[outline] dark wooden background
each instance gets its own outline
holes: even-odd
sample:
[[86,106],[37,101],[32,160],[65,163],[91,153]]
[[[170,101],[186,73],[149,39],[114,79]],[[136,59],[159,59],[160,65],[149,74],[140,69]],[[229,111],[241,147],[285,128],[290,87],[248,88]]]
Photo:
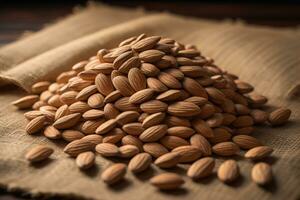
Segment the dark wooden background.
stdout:
[[[187,0],[183,1],[145,1],[140,0],[129,1],[125,0],[121,1],[111,1],[105,0],[104,2],[108,4],[129,7],[133,7],[142,6],[148,10],[164,11],[166,10],[174,13],[202,18],[215,19],[222,19],[226,18],[241,19],[251,24],[256,24],[280,27],[295,27],[300,25],[300,2],[296,1],[255,1],[191,1]],[[71,13],[74,6],[87,4],[85,0],[68,0],[60,1],[56,0],[48,1],[21,1],[11,0],[9,1],[1,1],[0,10],[0,46],[7,44],[16,40],[26,31],[37,31],[42,28],[45,24],[54,22],[58,19]],[[10,194],[3,189],[0,189],[0,200],[21,200],[30,199],[29,197],[23,196],[19,193]],[[52,199],[60,199],[58,196]]]

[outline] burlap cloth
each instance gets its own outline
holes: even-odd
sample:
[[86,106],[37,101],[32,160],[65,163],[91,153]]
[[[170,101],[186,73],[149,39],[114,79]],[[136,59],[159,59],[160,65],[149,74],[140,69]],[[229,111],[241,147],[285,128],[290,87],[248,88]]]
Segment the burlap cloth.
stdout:
[[[300,58],[300,35],[298,29],[278,29],[267,27],[256,27],[237,22],[228,21],[218,22],[188,18],[162,13],[148,14],[140,10],[129,10],[109,7],[102,5],[92,5],[32,35],[1,48],[0,53],[0,82],[2,86],[0,90],[0,185],[9,190],[21,190],[30,194],[47,196],[58,195],[108,200],[109,199],[149,199],[224,199],[299,199],[300,171],[300,126],[299,122],[300,108],[299,98]],[[250,177],[251,163],[238,158],[242,176],[238,182],[230,186],[223,184],[214,177],[196,183],[186,178],[186,183],[183,189],[173,192],[159,192],[147,183],[149,177],[157,173],[157,169],[150,170],[138,176],[133,176],[130,172],[126,176],[126,181],[114,187],[107,187],[100,179],[101,172],[110,162],[98,156],[96,160],[97,166],[87,173],[81,172],[75,165],[74,161],[62,152],[63,143],[55,143],[41,136],[29,136],[23,131],[26,121],[22,113],[8,104],[23,95],[24,91],[6,83],[14,83],[29,91],[32,83],[38,80],[53,80],[57,74],[68,69],[76,62],[87,58],[103,47],[112,47],[123,39],[145,32],[151,35],[155,34],[171,37],[185,43],[196,44],[204,54],[215,59],[217,64],[229,71],[238,75],[244,80],[248,81],[256,87],[257,91],[265,95],[270,99],[269,105],[286,106],[293,110],[291,121],[286,126],[273,129],[267,126],[259,127],[254,134],[261,140],[275,149],[273,157],[268,160],[273,165],[274,181],[268,187],[262,188],[252,183]],[[50,161],[31,167],[24,158],[24,153],[36,144],[46,144],[51,146],[56,150]],[[186,172],[179,168],[174,170],[181,174]]]

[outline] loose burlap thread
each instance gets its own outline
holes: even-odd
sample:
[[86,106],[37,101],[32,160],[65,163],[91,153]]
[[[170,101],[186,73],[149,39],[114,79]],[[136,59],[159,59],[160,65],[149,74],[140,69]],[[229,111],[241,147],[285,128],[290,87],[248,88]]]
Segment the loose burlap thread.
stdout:
[[[109,7],[101,4],[96,4],[84,9],[40,31],[0,49],[0,85],[1,83],[0,101],[2,105],[0,111],[0,185],[10,190],[20,189],[33,195],[42,195],[46,196],[59,195],[99,199],[183,199],[295,199],[299,198],[298,186],[300,182],[299,162],[300,151],[299,122],[300,108],[299,97],[300,52],[299,29],[279,29],[246,25],[240,22],[225,21],[219,22],[189,18],[165,13],[146,13],[140,10],[133,10]],[[184,43],[195,44],[204,55],[214,58],[217,64],[228,71],[239,75],[241,79],[249,82],[254,85],[257,91],[270,99],[269,106],[286,106],[293,110],[291,121],[285,126],[276,128],[265,126],[257,128],[254,135],[264,143],[271,146],[275,149],[273,156],[266,161],[272,164],[275,180],[268,186],[262,189],[251,182],[250,173],[253,163],[246,161],[240,157],[236,157],[240,166],[242,178],[233,185],[224,185],[214,176],[199,182],[194,182],[186,178],[186,183],[183,189],[173,192],[161,192],[150,186],[148,179],[160,171],[154,168],[138,176],[127,173],[125,181],[114,187],[107,187],[100,179],[101,173],[111,162],[98,156],[96,160],[97,166],[90,171],[82,172],[75,165],[74,161],[61,151],[65,143],[51,141],[40,135],[34,136],[27,135],[24,130],[26,122],[22,111],[18,111],[8,104],[26,93],[20,89],[13,87],[8,83],[13,83],[28,91],[32,84],[40,80],[54,80],[58,74],[69,69],[72,65],[93,55],[101,48],[110,48],[127,38],[141,33],[168,36]],[[45,144],[54,148],[55,152],[49,161],[36,165],[29,165],[24,158],[24,152],[38,144]],[[184,174],[184,169],[179,167],[171,171]],[[222,162],[218,159],[217,166]]]

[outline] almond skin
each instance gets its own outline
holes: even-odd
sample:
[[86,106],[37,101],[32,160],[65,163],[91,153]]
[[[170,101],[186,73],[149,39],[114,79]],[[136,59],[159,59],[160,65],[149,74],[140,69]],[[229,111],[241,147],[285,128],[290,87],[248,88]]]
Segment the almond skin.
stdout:
[[84,152],[79,154],[76,158],[76,165],[81,169],[85,169],[83,170],[90,168],[94,165],[95,159],[95,154],[93,152],[89,151],[88,152]]
[[189,145],[188,141],[185,140],[185,139],[175,136],[165,136],[160,139],[160,143],[165,146],[165,147],[169,149],[173,149],[178,147],[180,146],[184,146]]
[[25,129],[28,134],[33,134],[39,131],[44,127],[44,123],[46,122],[46,117],[44,116],[39,116],[35,118],[30,121],[27,125]]
[[196,147],[200,149],[204,157],[205,156],[210,156],[212,153],[211,145],[210,144],[207,140],[206,138],[199,134],[194,134],[190,139],[190,143],[191,145]]
[[135,104],[140,104],[151,99],[152,99],[153,96],[155,92],[153,89],[151,89],[147,88],[149,89],[144,89],[139,91],[135,93],[129,98],[129,102]]
[[158,143],[145,143],[143,146],[143,150],[148,153],[152,156],[156,158],[160,157],[160,156],[165,154],[169,152],[162,144]]
[[113,83],[113,84],[116,89],[124,96],[130,96],[135,93],[135,91],[131,86],[129,81],[127,77],[123,76],[118,76],[112,79]]
[[150,165],[152,161],[150,154],[146,153],[140,153],[136,155],[130,160],[130,161],[128,165],[128,169],[134,173],[139,173],[147,169]]
[[148,128],[152,126],[156,125],[160,123],[164,120],[165,116],[166,116],[165,113],[159,112],[160,113],[155,113],[148,116],[143,120],[142,124],[143,128]]
[[274,150],[270,147],[266,146],[257,146],[259,147],[255,147],[247,151],[244,156],[249,159],[254,160],[259,160],[269,156],[273,151]]
[[173,152],[177,152],[179,153],[181,157],[180,156],[179,162],[182,163],[192,162],[196,160],[201,157],[202,153],[201,152],[198,148],[193,146],[188,145],[186,146],[181,146],[176,148],[171,151]]
[[188,138],[194,134],[195,132],[195,130],[191,128],[183,126],[173,126],[175,127],[168,128],[167,133],[168,135],[175,136],[183,138]]
[[270,124],[274,126],[281,125],[287,122],[291,114],[291,110],[289,109],[284,108],[280,108],[270,113],[268,120],[270,123]]
[[136,146],[132,145],[124,145],[119,148],[120,156],[124,158],[130,158],[134,156],[139,153],[139,149]]
[[201,111],[200,107],[199,107],[195,104],[194,103],[181,101],[182,102],[177,102],[168,106],[168,113],[175,116],[182,117],[190,117],[198,115]]
[[23,97],[11,103],[11,104],[15,106],[19,109],[23,109],[30,108],[33,104],[39,100],[39,96],[37,95],[30,95]]
[[66,129],[72,127],[80,120],[81,116],[81,114],[79,113],[75,113],[73,114],[67,115],[60,118],[54,122],[53,126],[58,129]]
[[230,183],[236,180],[239,176],[239,168],[236,162],[237,161],[232,160],[228,160],[224,162],[219,166],[218,173],[217,172],[218,177],[222,182],[226,183]]
[[203,136],[207,138],[211,138],[214,137],[214,133],[213,131],[204,120],[198,119],[192,121],[192,125],[196,132],[200,133]]
[[170,168],[176,166],[179,162],[179,160],[181,156],[178,152],[169,152],[171,153],[167,153],[159,157],[155,160],[154,164],[161,168]]
[[139,151],[142,152],[143,150],[143,143],[136,137],[129,135],[124,136],[121,140],[122,144],[123,145],[133,145],[137,147],[138,147]]
[[143,39],[139,41],[133,45],[132,44],[132,49],[133,49],[139,52],[144,51],[150,49],[155,46],[160,39],[162,37],[156,36],[151,36],[153,37],[148,37]]
[[26,153],[25,158],[29,161],[33,163],[34,162],[38,162],[42,161],[46,159],[54,152],[52,148],[40,145],[33,148],[29,151]]
[[181,84],[176,78],[169,74],[164,72],[162,72],[158,75],[158,79],[165,85],[169,88],[174,89],[179,89],[183,86]]
[[126,165],[122,163],[117,163],[112,165],[106,169],[105,170],[101,175],[101,179],[107,184],[111,185],[116,183],[123,179],[126,173]]
[[209,157],[205,157],[205,158],[200,159],[196,161],[192,164],[188,170],[187,175],[191,178],[195,180],[203,178],[208,176],[212,174],[213,169],[215,165],[215,161],[213,158]]
[[62,137],[65,141],[70,142],[75,141],[73,140],[78,140],[84,137],[85,135],[79,131],[75,130],[66,130],[62,132]]
[[145,89],[146,89],[147,83],[146,78],[142,71],[140,69],[136,68],[133,68],[129,70],[128,75],[128,79],[131,86],[135,91],[139,91]]
[[162,173],[164,174],[157,175],[150,179],[150,183],[156,187],[163,190],[171,190],[179,188],[183,183],[184,185],[184,180],[178,174],[172,173]]
[[166,103],[156,100],[151,100],[146,102],[145,102],[140,105],[141,110],[147,113],[151,113],[150,114],[159,112],[163,112],[167,110],[168,106]]
[[101,143],[97,145],[95,149],[97,153],[98,152],[101,155],[105,157],[107,157],[118,156],[120,153],[119,149],[116,145],[108,143]]
[[57,139],[61,138],[62,135],[61,132],[54,127],[52,126],[47,126],[44,131],[45,138],[46,137],[50,139]]
[[88,141],[79,139],[71,142],[64,148],[64,152],[73,157],[75,157],[81,153],[88,151],[90,151],[94,149],[95,145],[92,143]]
[[261,162],[256,164],[255,164],[252,169],[251,174],[252,180],[259,185],[265,185],[272,181],[272,169],[270,165],[266,163]]
[[239,148],[235,143],[231,142],[223,142],[219,143],[213,146],[212,149],[215,154],[222,156],[232,156],[237,154],[240,150]]
[[141,123],[137,122],[133,122],[135,123],[130,123],[126,124],[123,126],[122,127],[123,130],[128,134],[136,136],[140,135],[144,130],[144,128],[143,128]]
[[116,117],[116,119],[118,124],[120,125],[124,125],[131,122],[137,121],[138,117],[139,119],[140,114],[138,112],[134,111],[126,111],[121,113]]
[[110,94],[110,93],[114,91],[114,88],[111,80],[110,77],[109,77],[104,74],[101,73],[97,75],[95,79],[95,83],[97,88],[100,93],[106,96]]
[[112,130],[117,125],[117,121],[115,119],[111,119],[107,121],[102,124],[97,128],[95,132],[97,133],[95,134],[99,134],[101,135],[106,133]]
[[237,144],[240,148],[245,149],[251,149],[258,146],[262,146],[261,142],[260,142],[255,138],[251,136],[245,135],[237,135],[232,138],[233,142]]
[[152,126],[148,128],[144,131],[143,131],[139,137],[139,139],[143,141],[144,142],[154,142],[158,140],[164,136],[167,132],[167,126],[163,124],[159,124],[159,125]]

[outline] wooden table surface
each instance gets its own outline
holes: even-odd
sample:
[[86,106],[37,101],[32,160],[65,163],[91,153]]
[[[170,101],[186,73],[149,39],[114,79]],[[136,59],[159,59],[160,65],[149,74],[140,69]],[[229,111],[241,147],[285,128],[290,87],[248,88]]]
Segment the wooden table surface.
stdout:
[[[165,1],[161,2],[145,1],[123,1],[103,1],[108,4],[130,7],[142,6],[149,10],[157,10],[162,11],[166,10],[179,14],[212,19],[222,19],[226,18],[241,19],[252,24],[258,24],[282,27],[291,26],[296,26],[300,24],[300,4],[294,3],[278,3],[274,4],[260,3],[221,3],[217,1],[211,3],[207,1],[206,2],[188,1]],[[56,20],[69,14],[72,12],[72,8],[76,5],[85,5],[86,1],[82,0],[70,1],[72,0],[65,0],[64,2],[58,1],[41,2],[37,1],[11,1],[3,3],[0,7],[0,47],[14,41],[19,38],[25,33],[37,31],[47,24],[52,23]],[[19,193],[11,194],[0,188],[0,200],[21,200],[30,199],[29,197],[23,196]]]

